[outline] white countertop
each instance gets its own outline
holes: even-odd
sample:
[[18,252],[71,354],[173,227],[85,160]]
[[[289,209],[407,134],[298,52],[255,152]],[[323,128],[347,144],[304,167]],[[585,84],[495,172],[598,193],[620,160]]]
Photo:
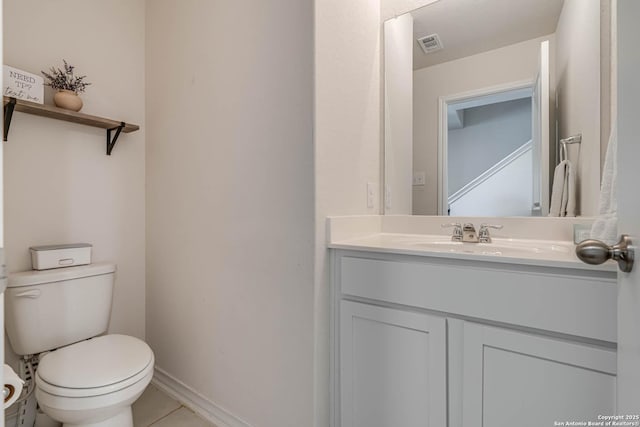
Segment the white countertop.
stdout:
[[617,272],[617,267],[614,261],[609,261],[604,264],[595,266],[586,264],[579,260],[575,254],[575,246],[572,242],[547,240],[494,238],[492,243],[473,243],[451,242],[450,237],[445,235],[388,233],[375,233],[328,242],[328,248],[420,256],[477,261],[526,265],[611,272]]

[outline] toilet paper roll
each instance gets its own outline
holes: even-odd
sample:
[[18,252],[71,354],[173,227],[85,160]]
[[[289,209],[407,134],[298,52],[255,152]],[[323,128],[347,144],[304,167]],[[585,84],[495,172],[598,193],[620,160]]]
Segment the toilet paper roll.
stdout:
[[22,390],[24,382],[14,371],[11,367],[5,364],[3,372],[4,382],[4,408],[6,409],[11,405],[20,397]]

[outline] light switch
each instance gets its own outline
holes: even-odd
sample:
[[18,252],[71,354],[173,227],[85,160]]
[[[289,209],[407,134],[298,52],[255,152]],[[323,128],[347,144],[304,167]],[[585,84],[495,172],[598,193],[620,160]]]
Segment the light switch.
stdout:
[[421,186],[425,185],[426,181],[426,173],[424,172],[414,172],[413,177],[413,186]]

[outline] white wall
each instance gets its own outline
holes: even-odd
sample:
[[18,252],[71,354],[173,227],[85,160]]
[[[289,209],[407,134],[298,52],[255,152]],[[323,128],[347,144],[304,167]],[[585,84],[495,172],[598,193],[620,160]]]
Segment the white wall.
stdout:
[[533,203],[532,196],[532,150],[530,149],[462,197],[451,204],[450,216],[530,216]]
[[448,194],[451,195],[510,154],[531,139],[532,121],[531,98],[519,99],[471,108],[464,110],[464,127],[457,129],[449,129],[448,134],[447,146],[448,154]]
[[174,1],[156,0],[147,2],[147,206],[147,338],[156,355],[157,366],[178,381],[183,382],[206,399],[255,427],[312,426],[313,410],[314,202],[313,125],[313,1],[277,0],[266,2],[218,2],[199,0]]
[[616,95],[615,91],[616,65],[613,55],[616,50],[614,45],[615,37],[611,30],[615,27],[615,17],[612,11],[612,0],[600,0],[600,104],[601,108],[600,115],[600,155],[601,171],[604,165],[608,143],[610,137],[612,121],[615,121],[615,113]]
[[[4,3],[6,32],[21,38],[8,46],[6,63],[35,72],[66,57],[94,82],[85,98],[85,111],[138,123],[143,130],[122,137],[111,158],[104,155],[104,132],[16,113],[6,153],[7,241],[12,248],[9,257],[15,270],[28,268],[28,245],[79,240],[95,243],[95,260],[114,260],[119,266],[112,330],[144,337],[145,142],[146,137],[147,340],[155,351],[159,368],[211,401],[254,426],[327,426],[329,415],[328,264],[325,243],[325,217],[330,214],[380,213],[379,187],[373,208],[366,208],[366,183],[381,184],[380,3],[376,0],[314,2],[293,0],[246,4],[190,0],[179,3],[163,0],[144,1],[111,0],[80,7],[77,0],[8,0]],[[73,25],[51,25],[56,19]]]
[[406,13],[440,0],[381,0],[381,21],[383,22],[389,19]]
[[[413,168],[417,171],[426,171],[426,186],[414,187],[413,196],[414,214],[433,215],[437,213],[437,176],[438,104],[438,97],[452,95],[503,84],[534,79],[537,71],[540,42],[549,38],[552,57],[554,50],[553,35],[530,40],[465,58],[414,71],[414,147]],[[550,85],[554,86],[553,71]]]
[[[139,124],[142,130],[121,136],[111,156],[105,156],[105,130],[14,112],[8,142],[4,144],[5,239],[8,267],[11,272],[31,269],[28,247],[40,244],[86,242],[93,243],[93,260],[115,262],[118,266],[110,331],[144,337],[145,333],[145,201],[145,149],[144,0],[109,0],[87,3],[76,0],[5,0],[3,5],[4,43],[4,63],[36,74],[52,65],[61,65],[64,57],[92,82],[83,96],[84,104],[83,112]],[[45,103],[52,104],[51,94],[46,90]]]
[[412,190],[413,119],[413,17],[409,14],[405,14],[394,19],[389,20],[384,23],[384,69],[385,135],[384,170],[385,190],[384,213],[389,214],[412,214]]
[[600,155],[601,149],[600,118],[600,42],[600,1],[565,0],[556,31],[556,67],[559,129],[558,134],[559,138],[565,138],[578,133],[582,133],[582,144],[570,147],[569,158],[577,165],[577,212],[583,215],[596,215],[600,182]]
[[316,212],[315,325],[315,399],[316,405],[314,427],[326,427],[329,423],[328,415],[329,395],[329,266],[327,254],[325,221],[328,215],[380,214],[379,192],[373,209],[366,208],[366,182],[373,182],[379,187],[381,183],[381,102],[380,59],[381,25],[379,0],[327,0],[315,2],[315,140]]

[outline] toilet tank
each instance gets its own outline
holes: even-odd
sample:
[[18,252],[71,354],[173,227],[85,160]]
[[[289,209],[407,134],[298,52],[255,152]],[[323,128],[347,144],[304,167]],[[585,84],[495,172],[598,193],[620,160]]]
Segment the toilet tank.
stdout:
[[107,330],[111,310],[114,275],[116,268],[114,264],[103,263],[40,271],[28,271],[10,274],[7,288],[5,292],[5,328],[12,348],[18,355],[35,354],[57,348],[102,334]]

